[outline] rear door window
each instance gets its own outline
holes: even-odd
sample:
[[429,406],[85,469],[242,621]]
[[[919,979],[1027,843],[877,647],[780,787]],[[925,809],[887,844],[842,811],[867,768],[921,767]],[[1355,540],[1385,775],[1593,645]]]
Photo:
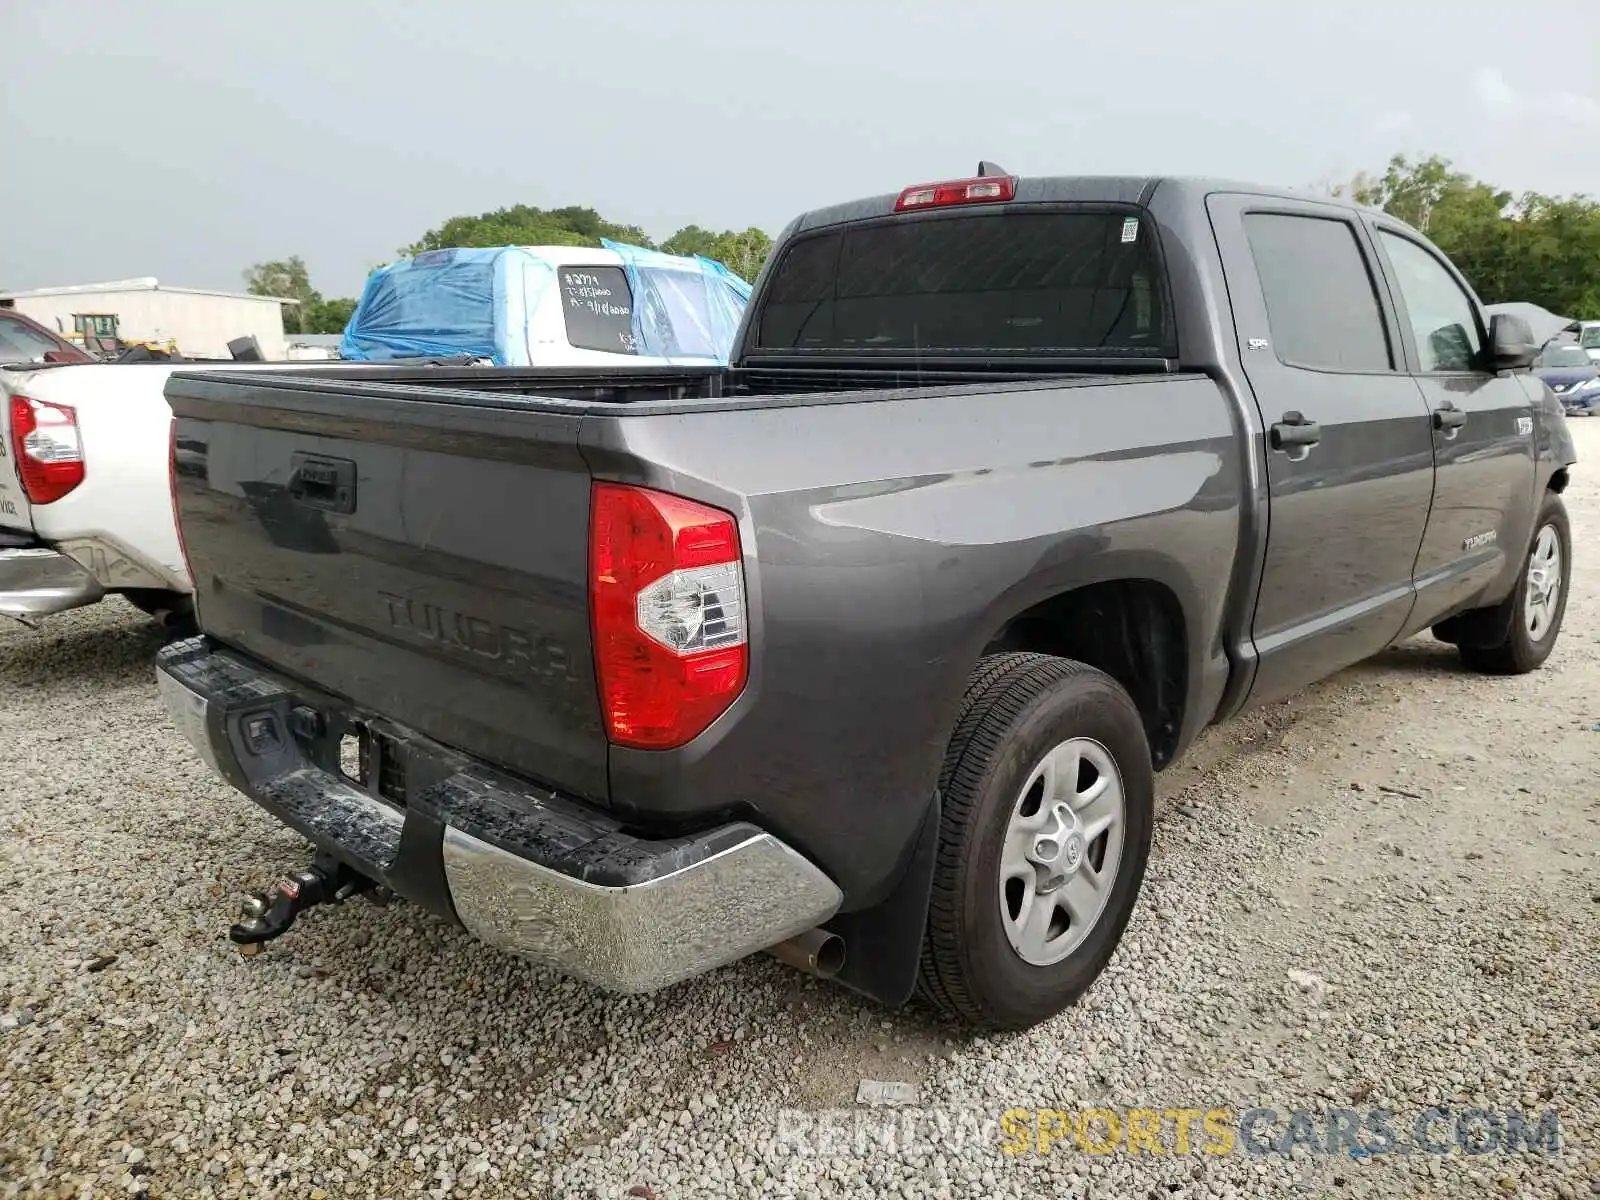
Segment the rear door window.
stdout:
[[1177,353],[1152,228],[1136,209],[1109,211],[1027,211],[921,217],[847,228],[799,238],[786,250],[763,297],[755,341],[757,349],[975,353],[991,351],[1128,352],[1167,356]]
[[1342,219],[1268,213],[1246,213],[1243,222],[1262,289],[1276,355],[1286,365],[1338,372],[1379,372],[1393,370],[1393,360],[1374,281],[1352,225]]

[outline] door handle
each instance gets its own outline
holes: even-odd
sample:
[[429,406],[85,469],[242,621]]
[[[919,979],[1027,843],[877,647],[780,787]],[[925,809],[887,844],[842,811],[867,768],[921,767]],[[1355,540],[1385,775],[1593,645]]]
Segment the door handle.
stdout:
[[1433,426],[1435,430],[1452,430],[1460,428],[1466,422],[1468,414],[1464,411],[1446,403],[1433,411]]
[[291,474],[287,489],[291,498],[305,506],[341,514],[354,514],[356,494],[356,466],[354,461],[295,452],[291,456]]
[[1274,450],[1281,451],[1308,449],[1321,441],[1320,425],[1314,421],[1308,421],[1298,410],[1284,413],[1282,421],[1270,427],[1271,446]]

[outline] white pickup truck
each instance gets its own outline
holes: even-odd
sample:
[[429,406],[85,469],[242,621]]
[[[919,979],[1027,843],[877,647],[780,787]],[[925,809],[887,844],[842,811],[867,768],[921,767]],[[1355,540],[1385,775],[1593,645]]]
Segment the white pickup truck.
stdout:
[[174,522],[170,485],[172,414],[163,390],[174,371],[316,370],[380,377],[394,369],[359,363],[301,362],[175,362],[152,363],[0,364],[0,615],[29,623],[118,594],[181,634],[190,619],[192,589]]
[[[144,611],[180,620],[187,614],[190,584],[173,521],[168,473],[171,414],[162,392],[168,377],[187,363],[97,364],[74,365],[25,364],[0,366],[0,614],[30,623],[42,617],[96,602],[107,594],[122,594]],[[208,364],[206,369],[228,369],[233,364]]]
[[[172,635],[184,634],[192,622],[191,586],[173,515],[170,479],[173,415],[163,392],[169,377],[177,371],[291,371],[377,382],[414,375],[416,366],[432,366],[441,382],[486,389],[519,387],[515,379],[502,380],[466,359],[426,359],[390,364],[336,362],[89,364],[0,364],[0,615],[29,623],[118,594],[165,623]],[[688,384],[662,382],[675,372],[659,358],[614,355],[624,366],[604,370],[588,362],[545,377],[580,389],[593,380],[609,392],[632,385],[658,392],[664,386],[688,393]]]

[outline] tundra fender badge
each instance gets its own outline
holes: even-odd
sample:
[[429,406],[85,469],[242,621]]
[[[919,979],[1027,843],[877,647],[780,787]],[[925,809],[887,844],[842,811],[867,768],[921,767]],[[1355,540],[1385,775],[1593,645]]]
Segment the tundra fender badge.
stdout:
[[1462,544],[1463,551],[1468,551],[1480,549],[1494,544],[1497,540],[1497,532],[1492,530],[1467,537]]

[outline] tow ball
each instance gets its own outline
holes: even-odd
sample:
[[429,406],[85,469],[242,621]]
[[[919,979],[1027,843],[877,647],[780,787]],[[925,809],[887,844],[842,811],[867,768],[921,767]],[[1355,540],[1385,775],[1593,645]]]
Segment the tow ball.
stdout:
[[372,880],[332,857],[319,854],[310,866],[285,876],[269,891],[248,895],[241,904],[241,920],[230,927],[228,935],[243,957],[252,957],[260,953],[263,945],[287,932],[301,913],[321,904],[338,904],[364,893],[381,902],[384,891]]

